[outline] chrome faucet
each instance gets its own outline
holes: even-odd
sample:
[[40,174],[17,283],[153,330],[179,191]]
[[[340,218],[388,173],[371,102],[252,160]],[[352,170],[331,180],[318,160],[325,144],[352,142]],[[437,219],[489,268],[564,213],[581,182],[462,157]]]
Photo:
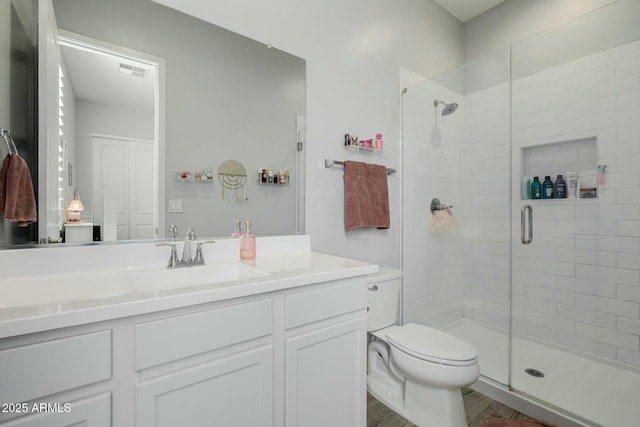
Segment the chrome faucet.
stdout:
[[161,243],[157,243],[156,246],[170,246],[171,248],[171,253],[169,261],[167,265],[167,268],[172,268],[176,267],[180,264],[179,263],[177,255],[176,244],[174,243],[165,242]]
[[196,254],[193,260],[193,264],[200,265],[201,265],[205,264],[203,255],[202,250],[202,245],[204,244],[208,244],[215,243],[215,241],[213,240],[205,240],[207,241],[197,242],[196,247],[197,245]]
[[184,243],[183,253],[181,261],[183,263],[190,263],[193,261],[191,255],[191,242],[197,238],[195,231],[193,229],[189,229],[186,233]]
[[[201,245],[216,242],[213,240],[207,240],[199,242],[196,242],[196,253],[193,259],[191,257],[191,246],[193,241],[197,238],[194,229],[189,229],[185,235],[185,238],[182,258],[179,262],[175,242],[164,242],[156,244],[156,246],[171,246],[171,253],[167,268],[185,267],[205,264]],[[175,230],[177,234],[177,227]]]

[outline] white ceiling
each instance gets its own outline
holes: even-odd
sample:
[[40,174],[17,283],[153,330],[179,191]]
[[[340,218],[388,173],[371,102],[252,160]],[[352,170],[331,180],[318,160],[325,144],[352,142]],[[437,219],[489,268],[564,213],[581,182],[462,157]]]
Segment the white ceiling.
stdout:
[[434,0],[441,6],[447,10],[459,20],[463,23],[505,1],[506,0]]
[[[79,99],[115,106],[126,106],[141,109],[153,109],[155,105],[155,69],[148,65],[131,60],[103,53],[99,53],[83,49],[78,49],[65,45],[61,45],[61,52],[64,58],[75,95]],[[137,77],[119,72],[119,62],[149,69],[146,78]]]

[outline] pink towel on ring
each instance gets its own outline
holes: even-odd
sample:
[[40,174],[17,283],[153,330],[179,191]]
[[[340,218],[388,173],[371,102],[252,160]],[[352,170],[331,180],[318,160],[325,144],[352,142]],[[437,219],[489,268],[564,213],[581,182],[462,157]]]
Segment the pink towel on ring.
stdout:
[[9,153],[4,159],[1,166],[0,171],[0,215],[4,215],[6,198],[6,181],[8,169],[11,160],[11,156]]
[[34,191],[30,173],[27,163],[19,155],[15,154],[4,159],[0,173],[0,214],[4,215],[5,221],[18,223],[19,226],[24,227],[37,221],[36,205]]
[[390,224],[387,171],[385,166],[352,161],[345,161],[344,170],[344,204],[345,232],[354,229],[368,227],[383,229],[389,228]]

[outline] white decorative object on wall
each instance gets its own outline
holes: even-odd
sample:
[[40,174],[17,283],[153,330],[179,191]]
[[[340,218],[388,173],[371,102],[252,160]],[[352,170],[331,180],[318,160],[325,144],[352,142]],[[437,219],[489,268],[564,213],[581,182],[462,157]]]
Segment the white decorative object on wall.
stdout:
[[238,203],[242,203],[246,200],[245,187],[247,179],[247,175],[245,167],[240,163],[234,160],[227,160],[221,164],[218,170],[218,178],[222,188],[222,198],[230,200],[233,199]]

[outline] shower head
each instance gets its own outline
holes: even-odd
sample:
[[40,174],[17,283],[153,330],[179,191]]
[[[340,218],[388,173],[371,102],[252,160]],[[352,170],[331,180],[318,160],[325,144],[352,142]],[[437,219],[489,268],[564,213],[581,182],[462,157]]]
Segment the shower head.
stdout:
[[458,108],[458,104],[456,103],[452,103],[448,104],[444,101],[434,100],[434,108],[438,109],[437,108],[439,104],[443,104],[444,108],[442,112],[442,116],[446,116],[452,114]]

